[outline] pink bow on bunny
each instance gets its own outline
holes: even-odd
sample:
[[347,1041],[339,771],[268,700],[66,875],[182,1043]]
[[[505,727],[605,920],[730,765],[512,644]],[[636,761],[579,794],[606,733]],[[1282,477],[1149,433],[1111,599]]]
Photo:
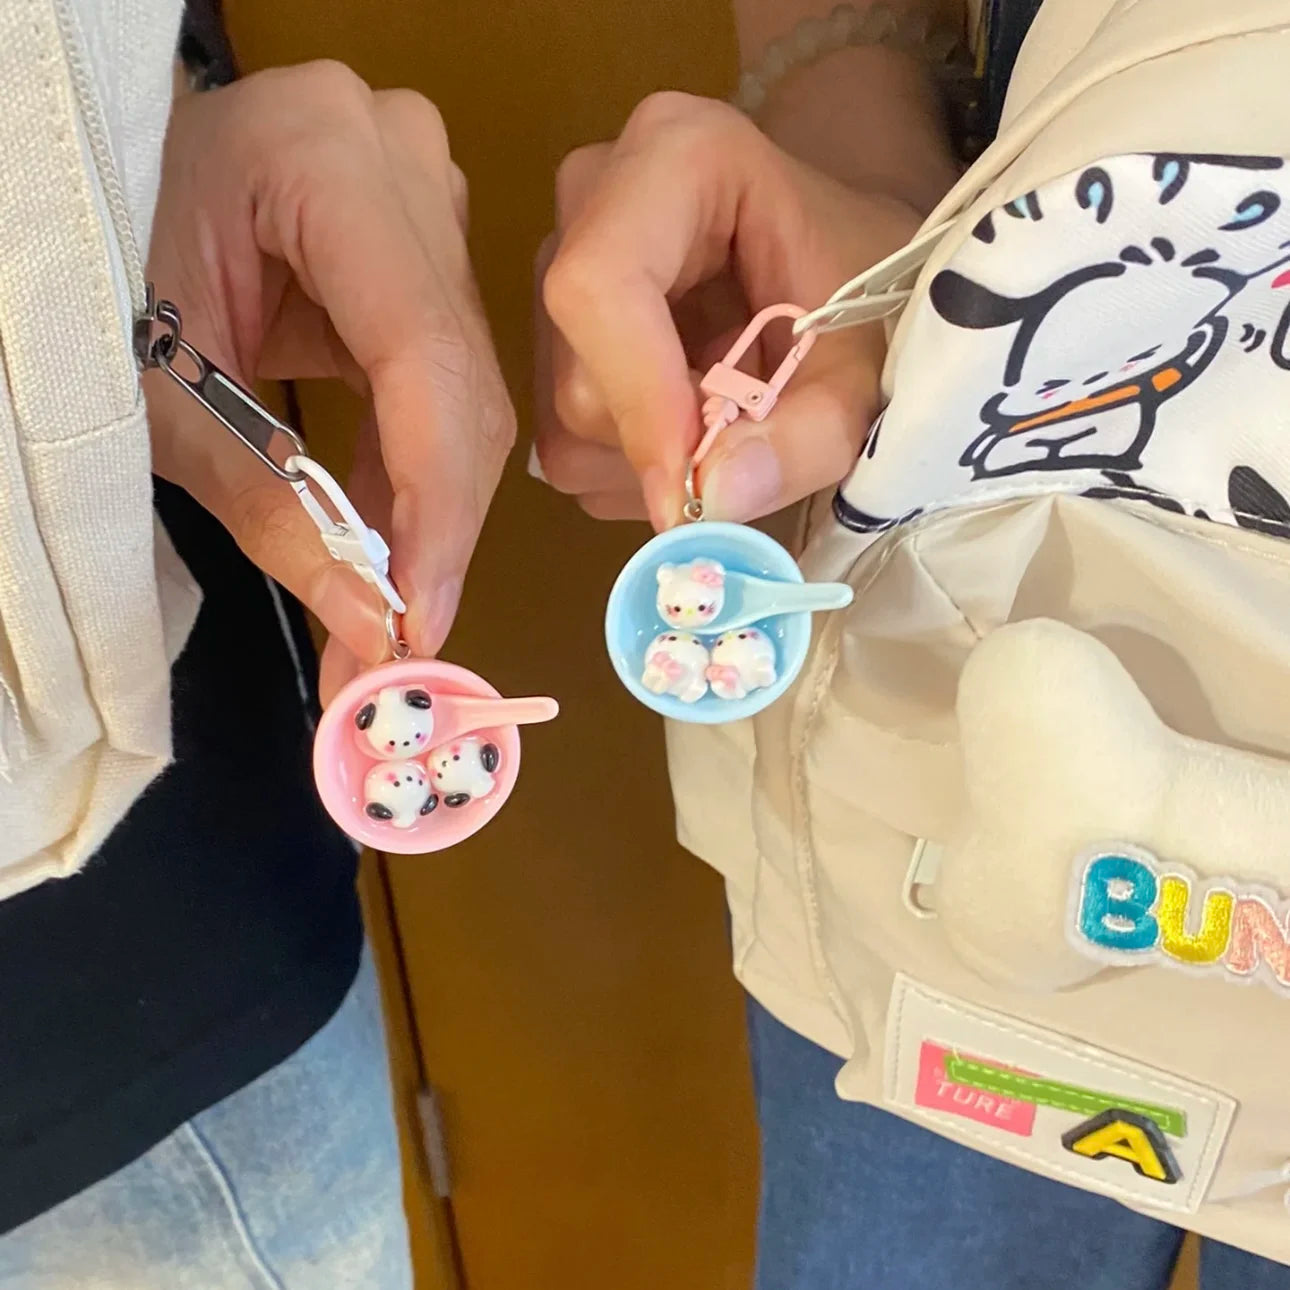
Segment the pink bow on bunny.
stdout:
[[710,563],[696,561],[691,574],[693,581],[699,584],[716,588],[721,588],[724,583],[724,571],[717,565]]

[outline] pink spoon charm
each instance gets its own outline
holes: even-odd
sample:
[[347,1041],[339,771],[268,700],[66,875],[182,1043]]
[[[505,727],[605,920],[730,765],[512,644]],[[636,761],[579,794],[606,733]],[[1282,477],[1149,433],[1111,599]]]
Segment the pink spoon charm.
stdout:
[[560,710],[555,699],[543,697],[506,698],[485,698],[475,699],[449,694],[440,694],[434,699],[435,743],[444,743],[475,731],[504,725],[517,726],[545,723],[555,718]]

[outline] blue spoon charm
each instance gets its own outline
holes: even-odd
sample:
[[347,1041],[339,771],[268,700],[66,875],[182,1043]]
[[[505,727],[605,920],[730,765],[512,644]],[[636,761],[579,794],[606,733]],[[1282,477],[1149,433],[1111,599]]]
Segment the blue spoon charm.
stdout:
[[719,634],[789,614],[836,610],[847,607],[853,599],[853,589],[845,583],[808,583],[767,578],[725,569],[718,561],[698,559],[687,565],[664,565],[660,567],[657,606],[661,619],[670,627],[707,634]]

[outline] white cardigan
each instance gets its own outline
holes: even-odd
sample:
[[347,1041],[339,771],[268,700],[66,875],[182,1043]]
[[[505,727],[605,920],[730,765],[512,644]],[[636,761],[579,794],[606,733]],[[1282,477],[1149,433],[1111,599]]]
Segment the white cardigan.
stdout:
[[0,898],[81,866],[171,756],[168,674],[197,614],[198,592],[153,516],[148,429],[131,347],[131,321],[142,300],[142,262],[156,198],[181,5],[175,0],[15,0],[0,7],[0,341],[5,362],[0,377]]

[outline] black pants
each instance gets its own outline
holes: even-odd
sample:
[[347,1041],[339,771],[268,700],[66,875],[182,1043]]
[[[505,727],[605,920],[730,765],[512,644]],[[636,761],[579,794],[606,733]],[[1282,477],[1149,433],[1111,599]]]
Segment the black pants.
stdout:
[[158,483],[158,512],[206,597],[195,629],[173,672],[175,763],[143,796],[83,872],[0,902],[0,1231],[8,1229],[125,1165],[193,1115],[236,1090],[291,1054],[331,1016],[353,979],[362,938],[354,886],[355,854],[315,801],[310,765],[315,661],[301,611],[241,555],[222,527],[181,492]]

